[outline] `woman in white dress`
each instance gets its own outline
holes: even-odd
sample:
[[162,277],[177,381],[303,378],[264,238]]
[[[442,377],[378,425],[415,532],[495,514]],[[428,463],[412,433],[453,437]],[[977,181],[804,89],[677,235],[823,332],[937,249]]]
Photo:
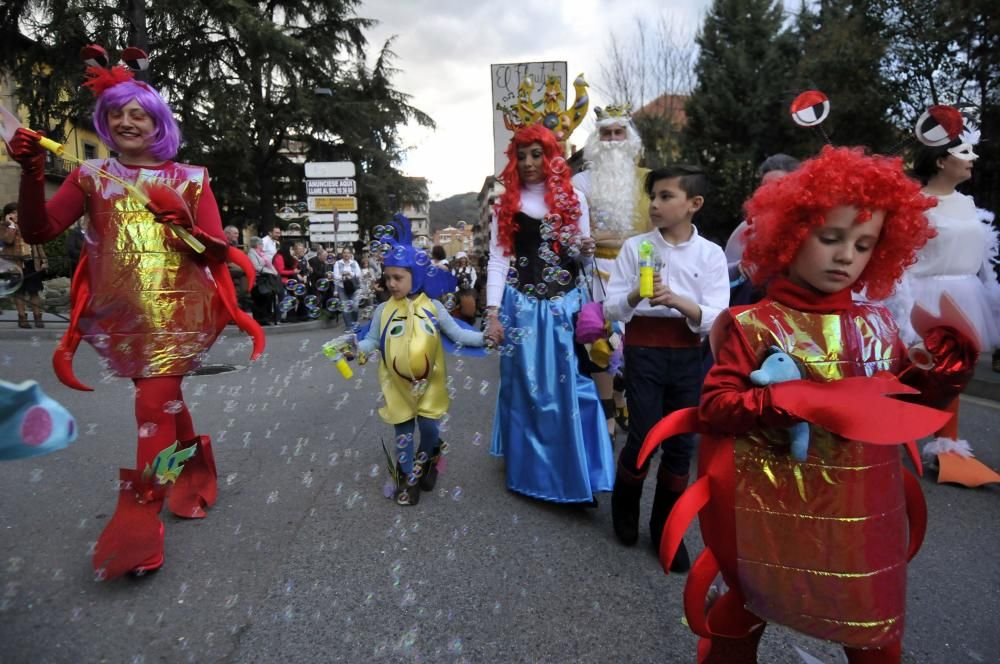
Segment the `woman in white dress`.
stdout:
[[[909,312],[916,303],[933,312],[938,311],[941,294],[948,293],[975,328],[982,343],[982,353],[987,354],[1000,347],[1000,286],[993,264],[997,257],[997,230],[992,226],[993,214],[977,208],[971,197],[956,191],[956,186],[971,178],[976,155],[968,133],[963,133],[961,137],[944,146],[937,147],[921,146],[915,158],[913,172],[924,185],[923,192],[937,199],[937,205],[926,213],[938,235],[928,242],[918,256],[918,260],[906,273],[894,303],[903,339],[908,345],[920,341],[909,322]],[[949,454],[948,463],[943,463],[939,481],[962,481],[945,479],[944,466],[960,460],[955,455],[971,461],[969,444],[958,439],[958,399],[951,406],[954,417],[923,450],[926,456]]]

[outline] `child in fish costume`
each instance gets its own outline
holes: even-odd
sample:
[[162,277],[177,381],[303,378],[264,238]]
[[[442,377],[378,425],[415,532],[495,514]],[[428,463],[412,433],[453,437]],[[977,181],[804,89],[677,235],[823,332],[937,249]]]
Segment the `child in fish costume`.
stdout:
[[[364,363],[373,352],[379,351],[379,378],[386,403],[378,410],[384,421],[394,426],[396,440],[395,459],[390,459],[391,472],[395,481],[394,498],[399,505],[414,505],[418,503],[421,490],[433,490],[446,445],[439,437],[439,422],[446,414],[450,404],[443,342],[447,340],[466,347],[483,347],[485,342],[483,333],[461,327],[435,297],[453,290],[455,278],[449,273],[432,266],[428,254],[412,246],[410,221],[398,213],[389,225],[395,230],[396,238],[386,237],[382,241],[390,246],[383,259],[383,273],[391,298],[377,307],[366,335],[356,344],[360,362]],[[420,429],[420,445],[415,454],[414,429]]]

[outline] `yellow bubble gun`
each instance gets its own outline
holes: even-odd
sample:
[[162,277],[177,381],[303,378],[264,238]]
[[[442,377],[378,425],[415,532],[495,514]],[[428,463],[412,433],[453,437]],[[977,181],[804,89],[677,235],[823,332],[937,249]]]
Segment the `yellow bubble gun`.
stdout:
[[347,351],[351,345],[351,337],[341,337],[323,345],[322,349],[323,353],[326,357],[334,362],[337,369],[345,380],[350,380],[353,376],[353,372],[347,360]]
[[[152,212],[156,213],[150,206],[150,199],[145,193],[133,184],[122,179],[90,163],[72,155],[66,154],[64,145],[31,131],[37,137],[40,146],[65,160],[93,170],[100,175],[123,186],[128,192]],[[172,231],[197,253],[204,253],[206,249],[205,245],[191,234],[186,228],[173,224],[169,224]]]
[[640,244],[638,249],[639,259],[640,285],[639,293],[641,298],[652,298],[654,289],[653,284],[654,279],[655,261],[653,256],[654,250],[653,244],[647,240],[643,240]]

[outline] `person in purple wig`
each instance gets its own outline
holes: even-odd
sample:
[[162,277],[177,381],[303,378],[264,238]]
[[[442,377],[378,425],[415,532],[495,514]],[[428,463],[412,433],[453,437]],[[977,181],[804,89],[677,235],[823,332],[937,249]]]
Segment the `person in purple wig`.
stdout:
[[150,139],[149,152],[154,158],[162,160],[172,159],[178,151],[181,140],[180,131],[170,108],[156,90],[142,82],[131,80],[113,86],[105,90],[97,99],[93,119],[98,134],[103,142],[112,150],[117,150],[117,145],[108,120],[111,114],[125,108],[133,101],[146,113],[153,123],[153,129]]
[[[93,121],[102,140],[116,156],[89,161],[72,171],[49,202],[45,200],[45,158],[36,133],[19,128],[11,142],[10,155],[21,165],[20,212],[25,241],[41,244],[55,238],[86,212],[89,217],[85,247],[74,280],[71,324],[55,352],[54,365],[58,377],[71,388],[90,390],[73,375],[72,357],[81,339],[90,343],[115,374],[134,380],[138,435],[135,469],[120,469],[117,508],[95,544],[92,564],[99,580],[154,571],[164,564],[164,526],[159,517],[164,502],[177,517],[203,519],[217,498],[217,475],[210,437],[197,434],[180,386],[185,375],[194,371],[231,318],[255,339],[254,358],[263,351],[263,331],[236,304],[236,297],[226,260],[238,263],[248,275],[255,273],[246,255],[228,246],[206,168],[174,162],[181,136],[171,111],[160,95],[123,67],[90,66],[85,85],[98,95]],[[179,226],[201,243],[188,243],[176,232]]]

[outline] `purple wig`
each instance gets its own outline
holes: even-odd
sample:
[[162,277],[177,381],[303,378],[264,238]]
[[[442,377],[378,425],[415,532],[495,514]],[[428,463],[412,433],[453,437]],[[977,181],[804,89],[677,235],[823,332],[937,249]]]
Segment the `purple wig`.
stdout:
[[156,159],[171,160],[176,154],[180,144],[180,132],[170,108],[156,90],[144,83],[136,81],[126,81],[113,86],[105,90],[98,96],[93,118],[96,129],[101,139],[109,149],[117,151],[117,147],[109,130],[107,117],[110,111],[120,109],[134,99],[152,119],[155,127],[154,138],[151,148],[151,153]]

